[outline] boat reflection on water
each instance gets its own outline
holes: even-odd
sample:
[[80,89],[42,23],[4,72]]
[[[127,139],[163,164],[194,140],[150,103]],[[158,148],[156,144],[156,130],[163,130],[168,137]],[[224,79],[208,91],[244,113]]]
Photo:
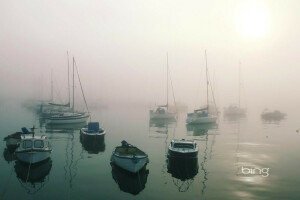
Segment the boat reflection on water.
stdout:
[[52,166],[52,162],[51,158],[48,159],[40,163],[34,165],[30,165],[22,162],[20,161],[16,161],[14,166],[17,177],[22,186],[25,188],[28,194],[34,194],[41,190],[44,186],[49,180],[49,174],[51,170]]
[[111,162],[112,170],[112,176],[118,185],[121,191],[135,195],[139,194],[142,190],[144,190],[146,185],[147,179],[149,172],[145,165],[140,171],[135,174],[129,172],[119,167],[112,163]]
[[100,138],[92,137],[84,137],[81,133],[80,138],[80,142],[82,145],[83,149],[89,153],[90,154],[97,154],[105,151],[105,142],[104,137]]
[[14,151],[12,151],[8,148],[5,148],[3,154],[4,159],[9,163],[17,159],[15,153],[14,155]]
[[174,119],[150,119],[149,122],[149,127],[164,128],[168,126],[170,124],[176,123],[176,120]]
[[159,119],[161,120],[155,119],[150,119],[149,122],[149,137],[154,137],[158,138],[163,137],[163,138],[167,136],[168,134],[168,128],[171,127],[176,127],[176,120],[172,119]]
[[199,166],[198,164],[198,160],[197,158],[191,159],[168,158],[167,163],[167,165],[168,173],[172,174],[173,182],[178,188],[178,192],[186,192],[189,188],[190,186],[193,182],[195,177],[198,173]]
[[186,126],[187,130],[187,135],[190,136],[203,136],[207,134],[208,134],[209,129],[210,130],[216,130],[218,127],[219,126],[215,123],[211,123],[213,124],[196,124],[198,125],[194,124],[195,125],[191,124],[187,124]]
[[224,115],[224,118],[223,118],[225,122],[230,123],[236,123],[242,120],[245,120],[246,118],[246,116],[232,115]]

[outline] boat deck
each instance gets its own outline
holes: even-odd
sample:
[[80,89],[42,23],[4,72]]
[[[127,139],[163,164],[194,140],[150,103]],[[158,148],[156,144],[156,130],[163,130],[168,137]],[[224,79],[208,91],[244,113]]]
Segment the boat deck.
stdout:
[[146,154],[142,151],[139,149],[135,147],[118,147],[115,149],[115,153],[121,156],[128,156],[132,155],[141,156],[145,156]]

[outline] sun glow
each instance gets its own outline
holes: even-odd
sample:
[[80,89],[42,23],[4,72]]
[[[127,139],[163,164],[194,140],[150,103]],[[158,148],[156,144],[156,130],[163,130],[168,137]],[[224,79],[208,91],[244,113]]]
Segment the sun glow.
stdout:
[[264,9],[257,7],[244,7],[246,8],[242,9],[240,13],[238,13],[237,18],[237,27],[240,33],[241,32],[244,36],[253,37],[259,37],[264,35],[267,30],[269,25],[269,21],[267,13]]

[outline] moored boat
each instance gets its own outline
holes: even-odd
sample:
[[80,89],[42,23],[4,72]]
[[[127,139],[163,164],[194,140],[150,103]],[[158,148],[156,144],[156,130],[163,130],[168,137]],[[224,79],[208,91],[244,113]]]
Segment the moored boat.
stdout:
[[144,152],[138,148],[130,144],[123,140],[121,146],[117,146],[112,153],[111,160],[111,162],[120,167],[128,171],[133,173],[137,173],[140,170],[149,162],[148,155]]
[[246,109],[244,108],[240,108],[239,106],[231,105],[230,106],[224,109],[224,115],[227,117],[231,117],[229,116],[235,117],[233,116],[242,117],[246,115]]
[[88,124],[88,128],[81,128],[80,130],[80,134],[84,137],[91,137],[95,139],[98,138],[104,138],[104,137],[106,133],[106,131],[102,128],[99,126],[99,122],[89,122]]
[[195,108],[194,112],[188,113],[187,116],[186,123],[189,124],[202,124],[215,123],[217,122],[217,118],[218,112],[214,96],[213,91],[212,92],[213,99],[215,111],[215,114],[213,114],[212,110],[213,106],[212,108],[209,104],[209,79],[208,75],[207,58],[206,52],[205,50],[206,68],[206,105],[204,108],[196,109]]
[[[177,113],[176,106],[175,107],[176,112],[170,110],[169,107],[169,74],[168,57],[168,53],[167,56],[167,86],[166,91],[167,89],[166,96],[166,105],[161,105],[156,107],[158,108],[154,109],[151,109],[149,113],[150,117],[150,120],[166,120],[171,119],[176,120],[177,116]],[[176,105],[175,98],[173,89],[173,85],[172,88],[172,89],[174,101],[175,105]]]
[[273,111],[268,111],[266,108],[261,115],[261,118],[264,120],[270,121],[275,120],[273,121],[280,120],[281,120],[285,118],[286,116],[286,114],[281,112],[277,110]]
[[169,111],[167,108],[167,106],[160,106],[155,110],[150,110],[150,120],[161,120],[176,119],[177,113]]
[[33,131],[33,135],[22,135],[21,138],[20,145],[15,151],[17,159],[23,162],[33,164],[41,162],[49,158],[52,151],[52,149],[49,143],[46,139],[46,136],[35,136]]
[[24,134],[28,134],[30,133],[24,126],[21,130],[23,131],[21,132],[16,132],[5,137],[4,140],[5,142],[6,140],[6,145],[8,149],[8,150],[13,151],[17,148],[21,140],[21,136]]
[[52,116],[47,119],[46,118],[46,123],[49,124],[64,124],[81,123],[85,123],[90,116],[88,113],[67,112],[65,113],[61,113],[57,115]]
[[183,140],[172,140],[169,146],[168,151],[168,158],[188,159],[198,158],[198,148],[196,142],[191,140],[187,140],[181,139]]
[[187,116],[186,123],[189,124],[205,124],[216,123],[217,119],[217,116],[209,114],[208,112],[208,108],[204,108],[202,109],[198,109],[196,110],[192,113],[188,113]]
[[[79,112],[75,111],[75,92],[74,75],[75,65],[76,65],[74,57],[73,58],[73,90],[72,94],[73,98],[72,102],[72,106],[69,110],[68,112],[63,112],[56,115],[50,116],[46,121],[47,124],[68,124],[83,123],[87,121],[87,120],[90,116],[86,101],[85,96],[83,90],[78,72],[77,65],[76,67],[78,78],[80,85],[83,98],[88,112]],[[69,103],[67,106],[68,106],[71,104]],[[53,104],[56,105],[58,104]]]

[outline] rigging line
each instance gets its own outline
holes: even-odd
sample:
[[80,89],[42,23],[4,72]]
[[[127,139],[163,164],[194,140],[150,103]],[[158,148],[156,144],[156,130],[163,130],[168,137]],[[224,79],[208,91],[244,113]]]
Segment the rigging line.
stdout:
[[[198,102],[200,102],[200,95],[201,97],[200,92],[201,90],[200,85],[201,87],[202,72],[200,68],[199,79],[197,83],[197,87],[195,97],[196,102],[195,100],[194,105],[194,110],[197,109],[198,105],[197,107]],[[203,60],[201,65],[205,65],[204,64]],[[201,106],[200,104],[199,106]]]
[[174,91],[173,86],[171,75],[171,71],[169,68],[170,76],[170,80],[172,91],[173,98],[175,106],[176,112],[178,112],[177,109],[177,105],[176,104]]
[[80,85],[82,93],[86,107],[86,108],[89,114],[90,112],[88,108],[85,96],[83,90],[80,78],[77,65],[75,59],[74,61],[74,65],[75,63],[76,70],[78,77],[78,78]]
[[[216,103],[214,95],[214,90],[213,92],[212,84],[210,84],[211,89],[212,93],[213,100],[216,112],[218,118],[218,116],[219,116]],[[210,82],[210,79],[209,72],[207,72],[208,74],[208,78]]]
[[31,166],[32,161],[33,157],[31,154],[31,160],[29,164],[27,176],[25,184],[26,183],[27,183],[29,177]]

